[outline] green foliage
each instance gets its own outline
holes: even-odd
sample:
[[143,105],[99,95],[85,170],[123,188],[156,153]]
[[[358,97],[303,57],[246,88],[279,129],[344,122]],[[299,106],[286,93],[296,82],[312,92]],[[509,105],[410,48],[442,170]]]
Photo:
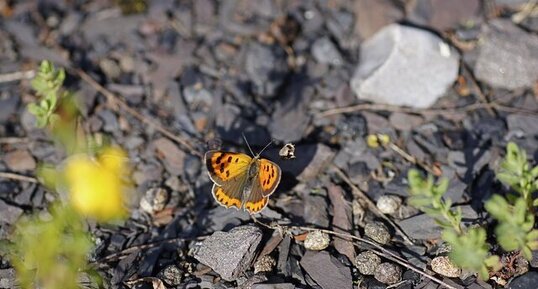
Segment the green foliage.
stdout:
[[[485,207],[492,217],[498,221],[495,231],[497,241],[502,248],[507,251],[519,250],[527,260],[532,259],[532,250],[538,250],[538,230],[534,229],[535,220],[534,207],[538,205],[538,200],[533,200],[531,195],[538,190],[538,166],[531,168],[524,150],[520,149],[516,144],[511,142],[507,146],[506,156],[501,163],[497,176],[499,180],[508,185],[518,194],[505,198],[496,194],[485,203]],[[481,278],[486,279],[488,275],[488,270],[499,270],[500,263],[497,255],[489,255],[486,239],[486,231],[482,228],[472,228],[464,230],[461,225],[461,211],[450,210],[451,202],[442,198],[448,187],[448,180],[442,180],[436,185],[432,176],[423,178],[417,170],[410,170],[408,177],[410,188],[410,194],[409,203],[434,218],[437,223],[444,228],[442,238],[453,247],[449,257],[454,263],[460,267],[478,272]]]
[[80,216],[68,207],[54,204],[51,208],[51,218],[46,219],[36,215],[20,221],[12,237],[12,243],[10,247],[10,260],[17,271],[20,283],[23,289],[37,288],[52,289],[60,288],[71,289],[79,288],[77,280],[79,272],[86,269],[86,257],[92,245],[91,241]]
[[452,249],[449,257],[453,263],[462,268],[478,272],[481,278],[488,279],[488,269],[494,270],[498,270],[499,264],[499,257],[494,255],[490,256],[488,250],[488,245],[486,242],[486,231],[482,228],[472,228],[465,230],[461,224],[462,216],[461,209],[451,210],[451,201],[443,199],[443,196],[447,190],[448,186],[448,180],[443,179],[436,184],[432,176],[425,178],[416,170],[410,170],[408,174],[408,179],[410,187],[410,196],[408,200],[409,204],[417,208],[433,218],[443,229],[442,238],[451,245]]
[[489,255],[488,248],[486,241],[486,231],[482,228],[478,227],[469,229],[463,234],[457,234],[454,230],[448,229],[443,231],[442,238],[452,246],[452,250],[449,255],[449,258],[456,264],[465,268],[471,269],[479,273],[480,277],[485,280],[489,278],[488,269],[489,267],[496,271],[500,269],[499,257],[495,255]]
[[50,124],[54,124],[58,119],[59,117],[56,113],[59,100],[63,93],[59,93],[65,79],[65,71],[62,69],[57,70],[51,62],[46,60],[41,63],[38,73],[31,83],[32,87],[40,98],[36,103],[30,103],[28,106],[28,111],[34,115],[35,115],[38,127],[44,127]]
[[492,217],[498,221],[495,231],[496,237],[498,242],[504,250],[509,251],[520,250],[525,258],[532,259],[532,250],[538,249],[538,230],[533,229],[535,220],[533,207],[538,200],[532,200],[532,194],[537,190],[538,174],[538,166],[531,169],[526,156],[526,152],[518,147],[515,143],[510,142],[507,146],[507,152],[505,158],[501,163],[497,178],[509,186],[520,195],[516,196],[512,195],[506,198],[496,194],[485,203],[485,207]]

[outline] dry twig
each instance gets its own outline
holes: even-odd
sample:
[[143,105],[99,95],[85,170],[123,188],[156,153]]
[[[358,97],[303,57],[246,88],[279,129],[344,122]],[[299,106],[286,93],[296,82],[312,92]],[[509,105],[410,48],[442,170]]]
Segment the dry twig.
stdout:
[[4,178],[9,179],[20,181],[35,183],[39,183],[37,179],[33,177],[30,177],[18,174],[6,172],[0,172],[0,178]]
[[30,70],[26,71],[22,71],[0,74],[0,83],[3,83],[17,81],[25,79],[30,79],[34,77],[35,75],[35,71],[33,70]]
[[538,115],[538,111],[527,110],[523,109],[505,106],[492,101],[491,103],[476,103],[461,107],[451,107],[431,109],[420,109],[382,104],[361,104],[345,107],[335,108],[326,110],[317,114],[315,118],[322,118],[340,114],[356,112],[364,110],[365,111],[378,111],[399,112],[422,115],[451,115],[464,113],[480,109],[484,109],[490,107],[501,111],[518,113],[530,115]]
[[373,201],[363,192],[354,184],[352,182],[342,170],[334,165],[330,166],[337,174],[346,184],[352,188],[353,192],[357,194],[367,205],[370,210],[378,217],[383,219],[391,225],[402,237],[407,244],[412,245],[414,244],[411,240],[392,220],[382,213],[379,210]]

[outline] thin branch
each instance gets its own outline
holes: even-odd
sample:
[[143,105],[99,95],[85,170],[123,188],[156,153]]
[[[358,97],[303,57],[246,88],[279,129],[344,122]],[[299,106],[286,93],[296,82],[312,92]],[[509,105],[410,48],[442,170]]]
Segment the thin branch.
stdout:
[[496,114],[493,108],[493,107],[479,85],[472,71],[464,61],[461,61],[463,69],[466,71],[471,81],[471,83],[474,89],[475,89],[479,99],[485,106],[485,108],[491,116],[497,115]]
[[391,142],[387,146],[394,151],[407,161],[413,164],[417,165],[421,167],[428,172],[436,176],[440,175],[433,169],[425,163],[423,161],[419,160],[414,156],[411,155],[401,148],[395,144]]
[[24,137],[4,137],[0,138],[0,144],[8,144],[23,143],[28,141],[28,138]]
[[369,209],[378,217],[383,219],[389,223],[402,237],[406,243],[413,246],[413,243],[406,233],[397,226],[393,221],[380,211],[372,200],[354,184],[352,182],[342,170],[334,165],[330,166],[345,183],[352,188],[352,189],[361,199],[365,201]]
[[433,109],[420,109],[383,104],[361,104],[345,107],[329,109],[319,113],[314,117],[318,118],[322,118],[334,115],[362,111],[378,111],[399,112],[423,115],[450,115],[459,114],[489,107],[502,111],[533,115],[538,115],[538,111],[526,110],[502,105],[495,102],[489,103],[476,103],[460,107],[449,107]]
[[85,72],[79,69],[74,69],[79,76],[79,77],[88,83],[95,88],[95,89],[106,97],[108,102],[112,109],[118,111],[118,107],[124,110],[128,113],[142,122],[153,127],[167,137],[172,140],[173,140],[187,149],[189,153],[198,157],[202,158],[202,154],[198,151],[186,140],[169,131],[157,121],[149,117],[143,115],[131,107],[117,96],[101,85]]
[[4,83],[11,82],[33,78],[35,76],[35,72],[34,70],[31,70],[27,71],[22,71],[0,74],[0,83]]
[[0,172],[0,178],[4,178],[9,179],[20,181],[35,183],[39,183],[37,179],[35,178],[22,175],[13,173],[5,172]]

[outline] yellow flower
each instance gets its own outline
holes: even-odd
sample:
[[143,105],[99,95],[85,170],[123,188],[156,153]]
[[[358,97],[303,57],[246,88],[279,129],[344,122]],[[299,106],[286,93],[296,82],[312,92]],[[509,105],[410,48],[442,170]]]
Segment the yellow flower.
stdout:
[[65,177],[69,193],[69,198],[72,205],[78,212],[85,216],[97,219],[99,221],[108,221],[121,218],[126,216],[126,210],[124,206],[125,195],[128,185],[125,181],[126,175],[128,171],[127,164],[127,156],[121,149],[112,147],[104,150],[96,159],[86,155],[76,155],[67,160],[65,168]]

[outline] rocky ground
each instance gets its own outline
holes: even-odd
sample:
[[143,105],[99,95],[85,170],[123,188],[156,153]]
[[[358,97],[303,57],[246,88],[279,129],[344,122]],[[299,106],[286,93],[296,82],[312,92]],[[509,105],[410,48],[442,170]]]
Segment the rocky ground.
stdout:
[[[450,268],[435,274],[443,264],[446,249],[439,240],[441,231],[432,219],[406,204],[408,169],[418,168],[450,179],[447,197],[463,210],[466,223],[484,222],[483,201],[503,189],[494,172],[509,140],[518,143],[534,161],[538,158],[538,9],[534,1],[518,0],[358,0],[280,1],[276,0],[116,1],[0,1],[0,171],[32,177],[39,162],[59,163],[64,157],[43,130],[37,128],[25,105],[34,99],[28,79],[41,60],[48,59],[68,69],[67,88],[76,91],[87,132],[104,134],[127,150],[132,163],[136,194],[131,200],[132,216],[123,226],[95,226],[91,228],[97,247],[91,259],[111,288],[126,288],[130,281],[146,277],[160,278],[167,288],[387,288],[501,288],[493,279],[483,283],[473,275]],[[209,147],[248,152],[242,132],[257,151],[272,139],[276,142],[262,155],[278,163],[283,172],[281,183],[256,222],[247,213],[219,206],[211,196],[211,182],[200,157]],[[45,209],[55,197],[42,186],[25,179],[0,178],[0,239],[7,239],[13,224],[23,214]],[[538,283],[538,258],[520,266],[505,277],[508,288],[535,288]],[[306,235],[307,229],[317,227],[373,240],[388,250],[381,258],[367,250],[373,245],[318,232]],[[5,259],[0,259],[0,288],[14,287],[14,271]],[[366,143],[366,135],[379,133],[390,136],[392,146],[373,148]],[[296,159],[283,160],[277,151],[288,141],[296,144]],[[108,105],[106,93],[112,92],[133,110]]]

